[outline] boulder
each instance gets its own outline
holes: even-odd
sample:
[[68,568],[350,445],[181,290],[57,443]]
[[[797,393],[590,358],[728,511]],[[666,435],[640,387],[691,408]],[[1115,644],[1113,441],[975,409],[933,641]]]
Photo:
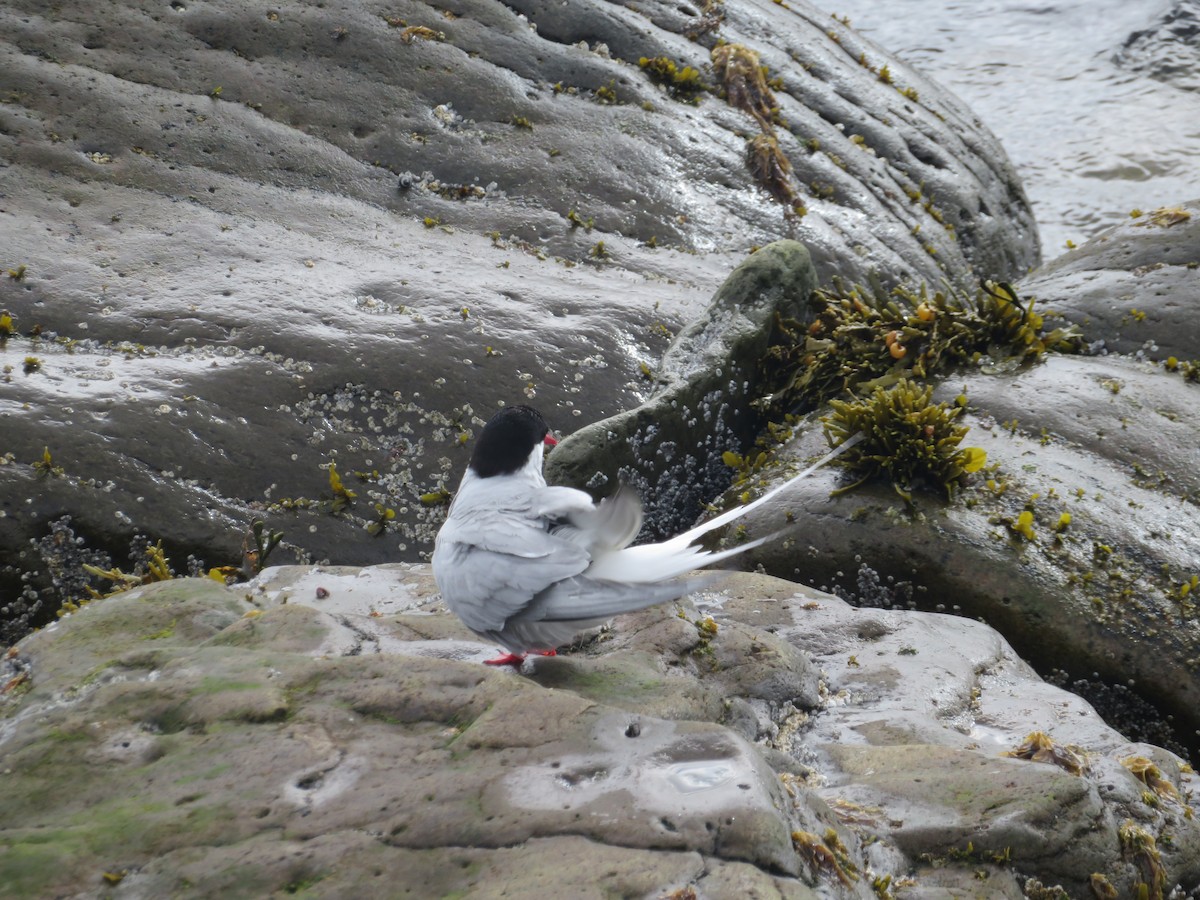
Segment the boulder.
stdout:
[[993,137],[958,101],[839,22],[798,0],[785,6],[575,3],[408,2],[347,8],[304,4],[273,10],[231,2],[58,4],[16,0],[0,10],[0,64],[5,72],[0,187],[6,196],[0,310],[7,310],[0,485],[0,616],[9,639],[102,582],[79,576],[80,566],[146,568],[145,543],[160,541],[176,573],[240,564],[253,518],[284,534],[277,558],[360,564],[426,555],[477,428],[500,403],[535,401],[562,432],[632,408],[653,392],[657,358],[752,248],[789,236],[808,245],[817,278],[954,280],[1023,273],[1038,260],[1036,229],[1019,181]]
[[383,896],[551,890],[575,896],[675,896],[934,897],[966,891],[1016,897],[1038,884],[1081,897],[1106,882],[1121,895],[1200,888],[1200,829],[1188,808],[1197,777],[1166,749],[1125,741],[1082,700],[1040,680],[995,631],[967,618],[851,607],[839,598],[768,576],[741,574],[684,602],[620,618],[553,658],[531,657],[520,672],[480,664],[495,648],[480,644],[443,608],[427,565],[270,568],[249,584],[227,588],[210,579],[170,579],[92,603],[20,642],[5,659],[0,728],[6,816],[0,826],[0,888],[12,896],[212,896],[219,893]]
[[[962,445],[985,449],[989,465],[950,503],[937,493],[918,494],[910,505],[884,483],[869,483],[837,497],[830,493],[848,483],[837,470],[819,473],[749,515],[743,524],[751,537],[787,527],[787,537],[750,553],[744,565],[817,585],[868,605],[947,609],[983,619],[1002,632],[1043,675],[1079,683],[1127,733],[1168,744],[1183,754],[1200,747],[1200,632],[1192,590],[1200,548],[1193,525],[1200,461],[1196,373],[1169,355],[1187,353],[1198,298],[1185,261],[1200,254],[1190,221],[1113,228],[1069,256],[1034,273],[1018,288],[1038,297],[1037,309],[1075,322],[1093,347],[1128,351],[1075,356],[1055,355],[1013,371],[981,371],[947,375],[934,392],[934,401],[967,400],[959,421],[970,429]],[[765,487],[826,450],[818,414],[811,416],[780,460],[786,464],[759,478]],[[1162,291],[1131,293],[1149,259],[1161,259]],[[1026,510],[1033,516],[1028,533],[1016,524]],[[734,505],[743,484],[723,502]],[[1145,319],[1131,314],[1145,306]]]
[[547,481],[584,486],[601,496],[611,493],[617,483],[632,484],[644,498],[647,534],[665,536],[685,531],[702,512],[706,503],[729,485],[729,468],[722,458],[725,452],[736,452],[753,441],[767,422],[752,402],[768,390],[763,364],[771,344],[780,340],[779,321],[807,321],[811,316],[807,300],[818,285],[811,258],[803,243],[783,239],[759,250],[735,269],[714,296],[704,314],[681,331],[663,356],[656,391],[639,406],[585,426],[560,443],[546,461]]
[[1197,270],[1200,266],[1200,200],[1140,213],[1125,224],[1111,228],[1032,272],[1021,284],[1023,292],[1036,297],[1043,308],[1076,323],[1097,353],[1116,353],[1162,362],[1172,356],[1184,361],[1195,360],[1200,330],[1193,312],[1200,304]]

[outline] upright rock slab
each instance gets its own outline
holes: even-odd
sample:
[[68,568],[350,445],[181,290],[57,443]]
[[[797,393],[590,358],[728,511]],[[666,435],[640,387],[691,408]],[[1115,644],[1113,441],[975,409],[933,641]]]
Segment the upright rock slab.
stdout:
[[778,322],[809,319],[808,299],[818,283],[808,250],[798,242],[787,240],[772,243],[749,257],[727,278],[702,316],[680,332],[667,350],[655,378],[659,386],[650,399],[635,408],[584,427],[559,444],[547,459],[546,474],[550,482],[585,486],[601,495],[611,493],[618,481],[633,484],[645,500],[648,531],[661,537],[686,530],[697,518],[706,502],[729,485],[729,468],[722,458],[725,452],[739,453],[765,426],[751,402],[770,389],[764,377],[764,360],[773,338],[778,339]]

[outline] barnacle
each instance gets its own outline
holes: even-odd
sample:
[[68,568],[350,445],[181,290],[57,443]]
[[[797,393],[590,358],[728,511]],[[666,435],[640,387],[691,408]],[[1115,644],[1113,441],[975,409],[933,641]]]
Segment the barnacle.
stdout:
[[951,499],[968,472],[978,470],[987,456],[981,449],[958,447],[968,428],[955,422],[963,408],[946,403],[932,404],[932,386],[918,384],[906,378],[889,388],[877,387],[866,399],[846,401],[830,400],[832,414],[822,419],[827,437],[831,444],[838,445],[859,431],[864,439],[842,456],[844,464],[861,474],[860,481],[838,492],[845,492],[873,477],[886,476],[903,499],[910,501],[914,484],[925,482],[940,486]]

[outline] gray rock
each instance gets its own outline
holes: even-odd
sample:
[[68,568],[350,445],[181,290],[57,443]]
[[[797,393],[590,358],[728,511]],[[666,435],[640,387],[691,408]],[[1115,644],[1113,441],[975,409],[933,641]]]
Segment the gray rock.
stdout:
[[1125,224],[1111,228],[1035,271],[1020,284],[1023,292],[1038,299],[1040,308],[1074,322],[1097,350],[1136,355],[1158,361],[1174,356],[1183,361],[1194,360],[1200,333],[1194,311],[1200,303],[1197,269],[1200,264],[1200,200],[1144,213]]
[[[833,590],[867,605],[934,607],[982,618],[995,627],[1042,673],[1078,682],[1106,705],[1105,713],[1130,734],[1168,744],[1183,754],[1200,748],[1200,635],[1191,583],[1200,549],[1194,529],[1195,502],[1200,490],[1200,424],[1195,383],[1183,372],[1149,360],[1185,352],[1194,329],[1195,279],[1181,261],[1200,254],[1190,218],[1176,225],[1116,228],[1076,251],[1075,262],[1053,263],[1020,285],[1022,292],[1036,292],[1044,305],[1079,323],[1089,339],[1131,351],[1149,340],[1156,350],[1131,356],[1054,356],[1012,372],[951,374],[934,392],[935,401],[950,401],[965,393],[969,407],[959,421],[970,429],[963,445],[984,448],[990,465],[949,505],[939,493],[920,494],[910,509],[886,484],[869,484],[835,498],[829,492],[845,484],[837,470],[820,473],[745,518],[749,536],[771,533],[790,523],[786,539],[755,550],[742,564]],[[1160,295],[1140,294],[1126,298],[1133,307],[1147,309],[1144,321],[1117,318],[1126,301],[1110,292],[1141,277],[1136,270],[1154,258],[1167,260],[1173,287]],[[779,461],[783,465],[762,478],[765,487],[827,448],[814,415]],[[1032,538],[1017,531],[1016,520],[1026,510],[1033,512]],[[1090,280],[1106,287],[1072,290]]]
[[[1191,528],[1198,431],[1188,386],[1178,376],[1144,364],[1113,358],[1058,357],[1019,375],[976,375],[947,382],[934,399],[950,399],[965,389],[972,410],[960,420],[971,429],[963,444],[982,447],[997,469],[983,474],[950,505],[934,494],[919,495],[911,512],[887,484],[869,484],[836,498],[828,495],[841,484],[839,471],[820,472],[745,518],[751,537],[790,525],[784,539],[753,551],[747,564],[838,591],[869,605],[935,605],[984,619],[1003,633],[1043,673],[1057,669],[1129,685],[1175,722],[1176,739],[1186,747],[1195,741],[1199,692],[1200,636],[1185,585],[1200,550]],[[825,445],[814,428],[788,452],[797,466]],[[1019,534],[1013,526],[1028,504],[1034,507],[1033,541]],[[1114,379],[1124,386],[1115,396],[1105,384]],[[1162,414],[1177,408],[1181,414],[1172,422]],[[1018,421],[1017,431],[1001,426]]]
[[[305,5],[271,11],[234,2],[176,3],[148,13],[140,3],[45,5],[19,0],[0,9],[0,58],[9,103],[0,135],[6,265],[0,297],[17,330],[3,354],[5,461],[0,472],[0,587],[8,636],[48,617],[59,600],[84,596],[79,564],[125,567],[135,534],[162,541],[175,570],[241,563],[246,526],[257,516],[286,535],[277,560],[314,559],[356,564],[418,559],[427,552],[477,427],[500,402],[535,401],[562,432],[636,406],[653,387],[642,374],[751,247],[794,236],[811,248],[818,278],[953,279],[1023,272],[1037,260],[1037,237],[1023,192],[997,142],[956,100],[878,48],[806,5],[724,8],[723,16],[668,2],[628,9],[604,3],[490,5],[476,0],[390,11]],[[709,53],[719,39],[751,48],[768,69],[779,114],[769,122],[704,91],[695,105],[673,97],[639,66],[640,57],[669,56],[717,88]],[[791,168],[791,189],[808,211],[802,218],[757,183],[747,167],[747,145],[772,134]],[[335,495],[327,470],[332,462],[355,499]],[[58,477],[33,469],[48,447]]]
[[[994,631],[968,619],[909,612],[855,609],[834,597],[766,576],[738,575],[687,604],[626,616],[557,658],[530,658],[521,674],[480,665],[488,652],[440,604],[427,565],[271,568],[251,584],[228,589],[209,579],[176,579],[95,602],[22,641],[6,660],[0,707],[5,816],[0,826],[0,886],[13,895],[141,897],[294,894],[377,897],[551,889],[574,896],[656,896],[873,897],[879,885],[908,897],[960,896],[986,877],[990,896],[1017,896],[1028,878],[1083,897],[1095,872],[1128,896],[1159,866],[1165,890],[1200,887],[1200,829],[1186,811],[1197,778],[1166,750],[1126,742],[1078,698],[1042,682]],[[763,710],[770,728],[749,740],[724,724],[732,700]],[[1059,763],[1005,756],[1038,729],[1051,734]],[[334,652],[347,630],[363,642]],[[670,710],[657,680],[682,699]],[[794,680],[797,702],[780,698]]]
[[1177,0],[1168,6],[1151,26],[1143,30],[1132,33],[1115,55],[1115,61],[1123,67],[1169,83],[1185,91],[1200,91],[1200,53],[1197,49],[1195,38],[1200,29],[1200,14],[1188,0]]

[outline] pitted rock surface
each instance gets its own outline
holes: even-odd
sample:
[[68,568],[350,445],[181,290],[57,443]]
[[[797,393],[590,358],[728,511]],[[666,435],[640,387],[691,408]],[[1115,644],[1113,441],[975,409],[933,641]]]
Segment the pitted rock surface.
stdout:
[[[176,579],[99,600],[21,642],[6,660],[0,718],[6,817],[0,828],[0,886],[15,896],[197,896],[304,891],[314,896],[511,892],[548,886],[573,895],[874,897],[880,883],[902,898],[975,891],[982,877],[991,896],[1015,896],[1035,881],[1084,897],[1097,876],[1129,896],[1150,880],[1185,894],[1200,886],[1200,828],[1189,814],[1196,776],[1166,749],[1125,741],[1081,699],[1042,682],[995,631],[968,619],[914,612],[854,609],[838,598],[768,576],[739,574],[688,601],[617,619],[554,658],[529,658],[520,673],[480,664],[495,649],[479,643],[443,608],[426,565],[271,568],[248,585],[226,588],[209,579]],[[1024,758],[1019,749],[1035,731],[1046,732],[1053,758]],[[762,691],[763,671],[776,672],[775,687]]]

